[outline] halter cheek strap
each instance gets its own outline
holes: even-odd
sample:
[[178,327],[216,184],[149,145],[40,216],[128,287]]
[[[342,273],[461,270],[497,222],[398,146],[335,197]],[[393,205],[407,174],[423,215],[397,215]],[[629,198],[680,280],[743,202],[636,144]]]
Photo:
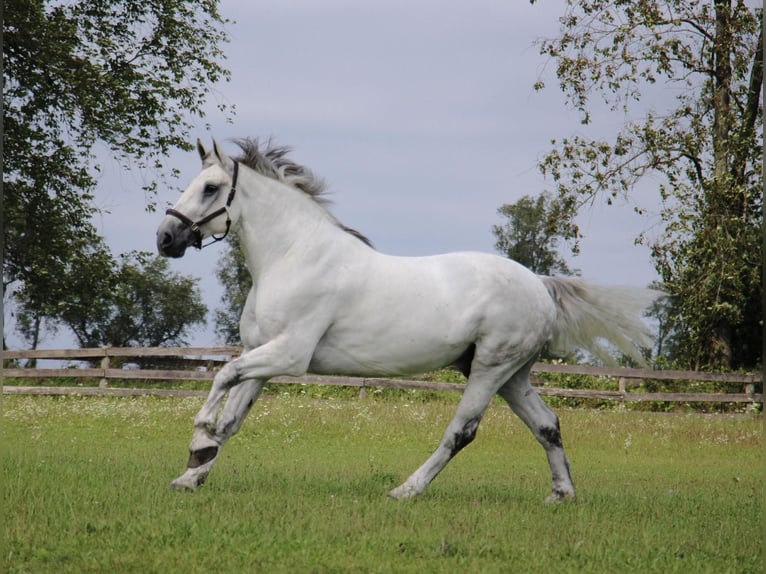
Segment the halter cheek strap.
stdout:
[[[225,206],[220,208],[195,222],[181,212],[171,208],[166,210],[166,215],[174,216],[184,224],[189,227],[194,237],[194,241],[192,244],[195,248],[200,249],[221,241],[228,235],[231,224],[229,209],[235,196],[238,177],[239,163],[234,161],[233,175],[231,188]],[[221,236],[211,235],[212,240],[203,246],[202,241],[202,233],[200,227],[223,214],[226,214],[226,230]]]

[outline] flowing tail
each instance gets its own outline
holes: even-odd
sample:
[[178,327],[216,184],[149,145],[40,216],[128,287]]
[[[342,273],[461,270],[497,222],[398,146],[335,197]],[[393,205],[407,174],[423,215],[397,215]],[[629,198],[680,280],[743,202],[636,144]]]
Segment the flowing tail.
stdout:
[[575,348],[587,350],[607,364],[614,364],[614,359],[604,341],[608,341],[624,354],[632,358],[641,366],[647,362],[641,352],[641,348],[651,348],[653,339],[652,332],[642,319],[647,308],[664,295],[661,291],[631,287],[611,287],[588,284],[577,278],[540,276],[556,306],[557,316],[550,343],[552,352],[565,353]]

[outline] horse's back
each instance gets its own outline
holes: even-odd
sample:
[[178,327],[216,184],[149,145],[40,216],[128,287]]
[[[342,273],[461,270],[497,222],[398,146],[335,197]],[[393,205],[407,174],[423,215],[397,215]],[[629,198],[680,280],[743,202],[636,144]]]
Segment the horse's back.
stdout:
[[370,276],[375,283],[384,286],[386,291],[391,291],[390,296],[405,299],[417,299],[422,302],[424,312],[448,310],[452,313],[485,313],[490,307],[502,314],[502,309],[511,309],[521,302],[535,306],[549,306],[550,298],[544,285],[537,275],[515,261],[490,254],[478,252],[456,252],[441,255],[422,257],[382,257],[376,266],[371,268]]

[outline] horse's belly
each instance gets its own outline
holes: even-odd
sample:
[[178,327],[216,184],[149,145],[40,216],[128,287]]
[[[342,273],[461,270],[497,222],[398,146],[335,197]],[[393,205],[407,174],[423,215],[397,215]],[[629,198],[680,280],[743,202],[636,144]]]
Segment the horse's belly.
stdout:
[[427,372],[453,363],[463,354],[470,345],[470,341],[448,341],[425,337],[414,337],[410,335],[402,338],[390,337],[381,338],[376,341],[365,341],[364,337],[353,340],[342,341],[331,336],[324,338],[316,348],[309,367],[310,371],[317,374],[332,374],[356,376],[394,376]]

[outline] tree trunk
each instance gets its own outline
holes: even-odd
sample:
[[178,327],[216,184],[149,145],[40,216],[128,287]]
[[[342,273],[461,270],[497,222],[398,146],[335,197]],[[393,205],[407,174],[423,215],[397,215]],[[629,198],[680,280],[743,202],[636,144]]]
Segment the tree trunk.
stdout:
[[[33,328],[31,344],[31,349],[37,349],[39,342],[41,326],[42,322],[42,318],[40,314],[36,314],[33,323]],[[32,358],[27,360],[26,367],[31,368],[37,368],[37,359]]]
[[[717,226],[726,224],[729,219],[726,212],[737,208],[731,201],[735,185],[732,179],[731,145],[732,129],[731,96],[732,75],[731,54],[733,47],[731,23],[731,0],[715,0],[716,28],[713,50],[713,97],[714,117],[712,139],[714,170],[712,183],[707,191],[706,204],[704,208],[708,211],[708,216],[702,219],[711,227],[714,232]],[[721,318],[716,323],[710,339],[710,354],[721,368],[731,368],[731,336],[732,326],[729,320]],[[725,277],[717,277],[716,283],[727,281]],[[722,269],[726,265],[714,265],[711,269]],[[716,250],[719,257],[728,255]]]

